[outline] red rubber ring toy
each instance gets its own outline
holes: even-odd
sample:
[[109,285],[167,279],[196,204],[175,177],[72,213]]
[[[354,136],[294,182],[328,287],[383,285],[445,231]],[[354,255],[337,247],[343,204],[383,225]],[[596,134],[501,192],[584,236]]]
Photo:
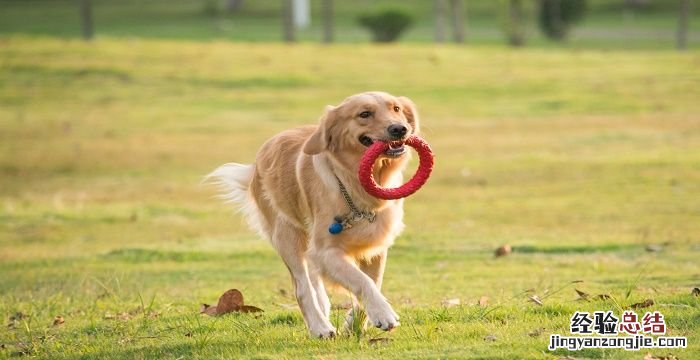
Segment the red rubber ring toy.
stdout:
[[375,141],[365,152],[361,160],[358,174],[360,182],[366,192],[375,197],[387,200],[393,200],[406,197],[414,193],[424,185],[429,177],[432,171],[434,163],[434,156],[430,147],[423,139],[417,136],[411,136],[403,143],[414,148],[418,153],[420,163],[416,173],[408,182],[401,186],[396,188],[381,188],[374,179],[373,172],[373,167],[377,158],[389,148],[389,143],[382,141]]

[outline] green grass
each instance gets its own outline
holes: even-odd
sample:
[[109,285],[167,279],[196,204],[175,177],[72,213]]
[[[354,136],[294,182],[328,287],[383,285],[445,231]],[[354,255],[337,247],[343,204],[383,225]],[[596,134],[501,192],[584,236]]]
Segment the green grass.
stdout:
[[[222,10],[217,14],[208,14],[205,9],[209,3],[223,4],[224,0],[93,0],[95,31],[98,36],[129,38],[140,37],[161,39],[222,40],[249,42],[277,42],[282,41],[281,0],[245,0],[244,5],[238,13],[228,13]],[[575,26],[568,42],[562,44],[546,40],[537,28],[535,2],[525,0],[527,36],[527,46],[541,48],[560,47],[593,49],[674,49],[678,0],[653,0],[646,9],[626,10],[621,6],[622,1],[588,0],[588,12],[583,21]],[[76,38],[81,36],[78,1],[72,0],[0,0],[0,34],[12,35],[23,34]],[[400,41],[424,43],[434,41],[433,0],[357,0],[335,2],[335,41],[343,43],[369,42],[371,38],[370,33],[357,24],[357,15],[371,10],[386,7],[402,7],[415,17],[415,25],[401,37]],[[468,45],[492,44],[505,44],[506,40],[503,32],[507,19],[507,0],[494,1],[466,1],[466,31]],[[322,35],[321,0],[311,0],[312,24],[308,29],[299,30],[297,36],[301,42],[320,42]],[[688,46],[696,49],[700,41],[700,32],[691,26]],[[700,17],[700,7],[694,6],[691,10],[691,25]]]
[[[0,330],[0,358],[26,350],[38,358],[414,358],[639,358],[645,354],[615,350],[592,350],[576,353],[546,351],[549,333],[567,334],[568,319],[574,311],[615,310],[651,297],[657,304],[650,308],[664,313],[672,336],[688,336],[688,349],[651,351],[690,359],[700,351],[700,301],[689,293],[700,282],[700,101],[700,56],[697,52],[544,50],[420,45],[297,45],[209,43],[103,38],[89,44],[74,40],[16,36],[0,38],[0,318],[9,326]],[[351,93],[377,88],[413,98],[422,113],[424,135],[437,153],[436,171],[427,186],[406,201],[406,230],[391,250],[384,290],[402,318],[402,326],[389,334],[372,328],[362,336],[323,341],[308,338],[298,309],[288,309],[294,301],[287,271],[270,246],[246,229],[241,219],[198,184],[204,174],[226,161],[250,162],[261,143],[280,130],[316,121],[325,105],[337,103]],[[265,309],[263,316],[233,315],[215,319],[198,315],[200,302],[212,303],[228,288],[240,288],[249,303]],[[574,288],[594,294],[610,294],[611,300],[579,303]],[[506,242],[514,247],[514,254],[495,260],[492,250]],[[443,299],[461,298],[462,306],[443,308]],[[342,292],[333,292],[334,305],[349,301]],[[664,244],[661,252],[645,252],[648,244]],[[533,292],[543,299],[544,307],[527,300]],[[370,345],[369,338],[386,337],[392,341]],[[474,305],[481,296],[489,296],[488,307]],[[66,319],[62,326],[51,326],[58,314]],[[332,321],[338,322],[345,310],[335,310]],[[27,316],[10,322],[17,311]]]

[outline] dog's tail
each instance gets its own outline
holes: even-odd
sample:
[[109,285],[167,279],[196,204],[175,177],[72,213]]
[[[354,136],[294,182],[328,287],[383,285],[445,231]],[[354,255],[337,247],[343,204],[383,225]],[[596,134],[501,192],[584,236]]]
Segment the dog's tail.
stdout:
[[210,183],[219,187],[221,193],[220,197],[227,203],[231,203],[236,204],[239,208],[244,206],[249,198],[248,191],[254,172],[254,166],[249,164],[227,163],[219,167],[205,177],[202,183]]
[[243,212],[250,227],[256,230],[262,235],[267,236],[261,223],[261,216],[258,207],[249,191],[249,189],[255,170],[254,165],[250,164],[227,163],[222,165],[206,176],[202,182],[206,184],[213,184],[219,187],[220,193],[220,198],[227,203],[235,205],[238,211]]

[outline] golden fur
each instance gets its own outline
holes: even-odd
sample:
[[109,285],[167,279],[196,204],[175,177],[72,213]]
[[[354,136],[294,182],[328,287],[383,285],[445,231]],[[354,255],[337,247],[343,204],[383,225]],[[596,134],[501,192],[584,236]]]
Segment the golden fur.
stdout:
[[[359,162],[366,148],[358,139],[364,135],[374,140],[388,138],[388,125],[401,124],[409,130],[406,136],[419,132],[418,118],[414,103],[405,97],[396,97],[383,92],[368,92],[351,96],[337,106],[327,106],[318,126],[307,126],[285,131],[268,140],[259,151],[253,165],[225,164],[210,175],[226,187],[228,197],[243,207],[251,225],[269,240],[287,265],[294,282],[298,302],[309,330],[314,336],[331,337],[336,331],[329,320],[330,305],[322,280],[326,279],[343,286],[361,301],[370,320],[375,326],[388,330],[399,325],[398,317],[380,291],[388,249],[402,229],[403,200],[381,200],[368,195],[361,186],[357,178]],[[348,214],[349,209],[342,197],[335,175],[343,182],[356,206],[363,211],[376,211],[377,217],[373,223],[363,220],[339,234],[331,235],[328,230],[335,216]],[[383,156],[376,161],[374,175],[382,187],[395,187],[402,183],[402,172],[409,158],[408,153],[397,157]],[[362,118],[359,114],[368,110],[373,116]]]

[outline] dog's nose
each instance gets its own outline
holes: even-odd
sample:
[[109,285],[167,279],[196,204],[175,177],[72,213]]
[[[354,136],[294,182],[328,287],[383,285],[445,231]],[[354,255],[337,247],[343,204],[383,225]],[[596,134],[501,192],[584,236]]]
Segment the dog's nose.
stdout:
[[400,139],[405,136],[408,130],[404,125],[400,124],[391,124],[387,129],[387,130],[389,134],[392,139],[396,140]]

